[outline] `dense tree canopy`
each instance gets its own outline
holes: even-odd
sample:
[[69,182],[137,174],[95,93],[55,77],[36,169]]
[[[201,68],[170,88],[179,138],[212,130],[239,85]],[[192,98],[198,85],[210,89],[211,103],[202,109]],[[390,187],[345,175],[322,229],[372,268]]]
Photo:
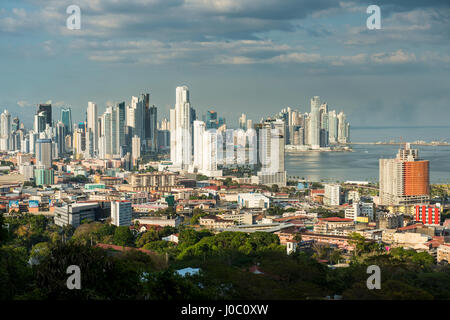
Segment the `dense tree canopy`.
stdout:
[[125,226],[121,226],[116,228],[114,234],[113,241],[115,245],[124,246],[134,246],[134,237],[132,233],[128,227]]
[[[188,227],[152,229],[143,233],[133,232],[127,227],[116,227],[106,223],[94,222],[83,224],[77,228],[55,226],[50,219],[40,216],[21,215],[4,218],[2,223],[9,223],[10,232],[2,235],[0,246],[0,299],[214,299],[322,299],[329,295],[340,294],[345,299],[450,299],[450,266],[435,265],[433,257],[427,253],[395,247],[387,253],[377,242],[368,241],[358,234],[353,234],[350,241],[357,247],[349,267],[330,268],[325,264],[317,262],[319,258],[328,260],[331,264],[339,262],[342,252],[330,246],[321,246],[309,251],[300,251],[287,255],[285,246],[280,245],[278,236],[265,232],[244,233],[240,232],[225,232],[214,234],[207,230],[195,230]],[[78,265],[81,271],[81,290],[68,290],[66,283],[68,276],[66,270],[69,265]],[[378,265],[381,271],[381,290],[369,290],[366,285],[367,269],[371,265]],[[135,249],[126,251],[107,250],[95,247],[95,243],[111,243],[123,246],[135,246],[149,251]],[[175,271],[186,267],[201,268],[198,275],[180,276]],[[173,233],[179,233],[179,244],[161,239]]]

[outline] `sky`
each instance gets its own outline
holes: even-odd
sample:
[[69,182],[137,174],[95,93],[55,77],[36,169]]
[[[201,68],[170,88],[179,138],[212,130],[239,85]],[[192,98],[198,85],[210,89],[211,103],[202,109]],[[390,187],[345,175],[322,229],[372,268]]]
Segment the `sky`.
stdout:
[[[255,122],[289,106],[302,112],[310,111],[310,98],[317,95],[333,109],[345,112],[352,126],[419,126],[450,125],[450,2],[430,0],[348,1],[322,0],[2,0],[0,6],[0,109],[7,109],[30,127],[37,104],[51,101],[54,108],[53,117],[59,119],[58,107],[71,106],[74,121],[84,121],[88,101],[95,101],[102,113],[108,105],[123,101],[129,104],[133,95],[150,92],[150,102],[158,107],[159,118],[167,117],[175,102],[175,86],[187,85],[190,90],[191,103],[200,116],[208,110],[216,110],[231,126],[235,126],[242,112]],[[381,30],[368,30],[366,21],[370,15],[365,11],[369,5],[378,5],[381,10]],[[66,8],[77,4],[81,10],[81,30],[68,30]]]

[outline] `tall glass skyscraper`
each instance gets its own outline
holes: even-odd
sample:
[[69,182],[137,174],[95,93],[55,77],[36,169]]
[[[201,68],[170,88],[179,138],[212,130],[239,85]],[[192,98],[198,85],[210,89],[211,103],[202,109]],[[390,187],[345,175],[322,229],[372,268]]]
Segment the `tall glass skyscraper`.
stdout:
[[125,102],[121,102],[116,105],[116,111],[115,109],[116,114],[115,121],[117,122],[116,124],[117,136],[116,141],[117,145],[116,150],[117,154],[120,154],[120,151],[121,147],[125,146]]
[[153,152],[157,150],[157,109],[153,104],[153,106],[146,109],[145,116],[145,131],[146,145],[147,149]]
[[206,112],[206,113],[203,120],[204,121],[206,125],[206,129],[217,129],[218,127],[217,112],[212,110],[210,110]]
[[38,107],[37,114],[43,112],[45,117],[45,123],[49,125],[50,126],[52,126],[52,108],[51,104],[39,104]]
[[72,125],[72,121],[71,108],[69,107],[67,108],[62,108],[61,111],[61,121],[64,125],[66,128],[66,132],[67,134],[71,134],[73,131]]

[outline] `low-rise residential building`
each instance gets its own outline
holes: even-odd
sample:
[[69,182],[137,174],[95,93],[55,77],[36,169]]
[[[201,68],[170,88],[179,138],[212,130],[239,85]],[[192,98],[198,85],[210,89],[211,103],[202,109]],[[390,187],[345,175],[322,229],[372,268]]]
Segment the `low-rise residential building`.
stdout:
[[360,200],[360,196],[358,191],[356,190],[350,190],[347,195],[348,197],[348,199],[347,199],[349,202],[352,201],[352,203],[359,202]]
[[214,215],[210,215],[206,216],[200,217],[199,221],[200,225],[211,229],[225,228],[236,225],[234,224],[236,223],[232,220],[226,220]]
[[325,190],[323,189],[311,189],[310,192],[310,197],[312,201],[319,203],[323,203]]
[[437,249],[437,262],[439,263],[443,261],[446,261],[448,264],[450,261],[450,244],[446,243],[445,244],[441,244]]
[[427,235],[419,234],[421,233],[403,232],[398,232],[390,230],[384,230],[382,234],[382,241],[396,247],[399,246],[411,248],[416,248],[414,247],[420,246],[429,241],[432,237]]
[[261,232],[274,233],[282,230],[287,229],[294,227],[294,225],[290,223],[269,223],[265,224],[259,223],[258,224],[248,225],[237,225],[231,226],[227,228],[220,228],[218,231],[244,232],[246,233]]
[[164,216],[160,217],[144,217],[137,219],[132,220],[133,223],[138,222],[139,224],[152,225],[156,225],[164,227],[165,226],[177,227],[182,223],[183,219],[183,218],[179,216],[173,217],[175,218],[170,218],[167,216]]
[[287,245],[288,241],[289,242],[295,241],[295,235],[297,234],[298,230],[296,227],[293,227],[289,228],[275,232],[273,233],[276,234],[279,238],[281,246],[282,245]]
[[317,223],[315,224],[314,225],[314,233],[322,234],[326,234],[331,232],[332,230],[344,228],[353,227],[355,222],[351,219],[336,217],[330,217],[328,218],[319,218]]
[[440,205],[435,205],[423,204],[421,205],[416,205],[415,208],[415,221],[419,221],[426,225],[440,225],[441,217],[441,210]]
[[[367,218],[366,222],[373,221],[374,209],[373,203],[355,202],[353,202],[349,207],[345,209],[345,218],[354,220],[355,221],[359,221],[358,217],[359,218]],[[365,220],[360,220],[363,221]]]
[[345,236],[341,236],[331,235],[312,233],[306,232],[301,234],[302,240],[304,241],[313,240],[319,243],[322,243],[330,245],[336,245],[339,249],[351,251],[354,249],[352,245],[350,245],[348,241],[350,240],[350,238]]
[[379,213],[378,214],[378,228],[383,229],[395,229],[401,227],[403,227],[404,218],[403,214],[381,212]]
[[250,208],[268,209],[270,205],[270,198],[259,193],[241,193],[239,194],[238,195],[238,205],[242,208]]
[[134,212],[141,213],[148,213],[155,212],[161,210],[167,209],[168,208],[168,204],[163,202],[150,202],[152,203],[148,203],[138,204],[132,205],[132,209]]
[[253,213],[249,212],[232,212],[230,213],[226,213],[218,215],[217,216],[225,220],[230,220],[234,221],[237,225],[248,224],[246,225],[251,225],[256,223],[256,217]]
[[156,190],[165,191],[169,191],[176,186],[176,174],[172,172],[150,172],[144,173],[132,174],[129,178],[129,187],[131,187],[133,191],[149,191]]

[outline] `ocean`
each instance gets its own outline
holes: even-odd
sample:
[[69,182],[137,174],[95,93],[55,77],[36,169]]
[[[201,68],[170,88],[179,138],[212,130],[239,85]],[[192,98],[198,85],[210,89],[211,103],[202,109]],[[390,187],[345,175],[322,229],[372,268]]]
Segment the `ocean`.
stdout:
[[[352,180],[378,182],[379,178],[379,158],[395,158],[399,145],[368,145],[351,145],[353,152],[311,152],[285,153],[285,166],[289,177],[295,177],[304,178],[311,181],[317,181],[332,182]],[[450,127],[405,127],[401,128],[381,127],[372,127],[360,128],[354,127],[351,132],[351,142],[367,142],[388,141],[392,140],[399,141],[401,136],[403,142],[410,142],[418,140],[431,141],[450,141]],[[450,146],[422,146],[412,145],[419,150],[419,157],[430,162],[430,183],[450,183]]]

